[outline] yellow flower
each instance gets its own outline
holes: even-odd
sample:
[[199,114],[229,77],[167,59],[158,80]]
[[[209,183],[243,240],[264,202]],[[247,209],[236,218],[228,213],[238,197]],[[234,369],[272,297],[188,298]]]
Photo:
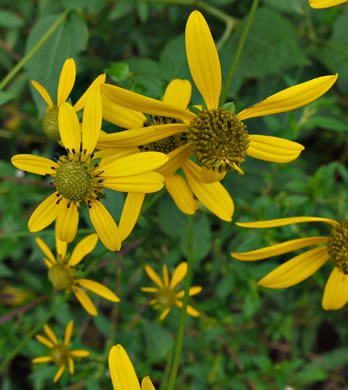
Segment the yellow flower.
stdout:
[[150,378],[148,376],[143,379],[140,387],[138,379],[132,363],[129,358],[127,353],[122,346],[119,344],[112,347],[109,353],[109,368],[111,376],[113,386],[114,390],[155,390]]
[[[182,309],[183,303],[180,299],[184,298],[184,289],[176,293],[174,290],[177,285],[183,280],[187,273],[187,262],[183,262],[178,265],[173,274],[171,280],[169,280],[169,275],[167,266],[163,264],[163,282],[159,275],[148,265],[145,266],[145,270],[149,278],[159,287],[142,287],[141,290],[148,293],[156,293],[157,297],[149,302],[154,306],[155,309],[164,308],[159,320],[163,320],[168,314],[171,309],[174,305]],[[201,293],[202,287],[198,286],[192,286],[189,291],[189,297]],[[186,312],[192,316],[197,317],[200,315],[198,311],[188,304]]]
[[69,342],[71,338],[73,327],[73,319],[68,324],[65,331],[64,342],[59,342],[59,341],[54,333],[48,325],[44,325],[44,330],[48,338],[40,335],[39,334],[35,336],[38,341],[52,350],[49,356],[43,356],[35,358],[31,362],[35,364],[38,363],[54,362],[59,368],[53,380],[53,383],[56,383],[60,378],[64,372],[66,366],[68,363],[71,376],[74,374],[74,364],[73,357],[86,357],[91,353],[85,350],[70,350],[68,346]]
[[246,261],[260,260],[290,252],[302,248],[316,244],[326,244],[316,248],[308,250],[286,262],[278,267],[258,282],[259,285],[274,289],[290,287],[301,282],[309,277],[325,264],[329,258],[334,265],[334,267],[326,284],[322,300],[322,305],[325,310],[336,310],[341,308],[348,302],[348,219],[340,223],[330,219],[315,217],[292,217],[288,218],[256,222],[237,223],[238,226],[249,228],[267,228],[307,222],[326,222],[331,228],[330,233],[326,236],[317,236],[292,240],[253,251],[241,253],[231,253],[232,256],[239,260]]
[[334,6],[345,3],[347,3],[347,0],[309,0],[309,3],[312,8],[326,8]]
[[9,284],[5,284],[4,286],[0,285],[0,302],[6,305],[11,306],[16,306],[24,303],[27,298],[32,295],[30,291],[28,290],[24,290]]
[[[60,140],[58,125],[58,114],[60,106],[68,99],[75,82],[76,74],[76,65],[73,58],[70,58],[65,61],[60,74],[57,92],[57,104],[55,105],[51,97],[45,88],[40,84],[34,80],[31,80],[33,86],[45,101],[47,104],[46,113],[42,122],[43,129],[47,136],[52,139],[58,141]],[[88,93],[92,87],[97,86],[105,82],[105,73],[96,78],[90,86],[73,107],[77,113],[79,111],[84,107]]]
[[67,243],[60,240],[56,235],[56,241],[57,259],[44,241],[37,236],[36,242],[45,255],[44,261],[49,269],[48,274],[48,278],[51,282],[54,288],[58,290],[72,291],[83,307],[90,315],[95,316],[98,314],[95,306],[91,300],[81,287],[85,288],[112,302],[119,302],[120,300],[111,290],[101,284],[91,280],[85,279],[80,279],[75,276],[76,269],[75,268],[83,259],[88,254],[94,250],[98,240],[97,234],[91,234],[79,242],[74,249],[70,257],[67,254]]
[[[262,160],[279,163],[290,162],[299,156],[304,147],[298,143],[277,137],[254,134],[248,134],[243,120],[292,110],[310,103],[329,90],[337,79],[337,75],[320,77],[284,90],[236,114],[219,106],[222,81],[219,57],[208,25],[200,12],[194,10],[188,19],[186,29],[186,47],[187,57],[192,77],[205,102],[206,107],[193,113],[177,103],[182,101],[181,90],[177,89],[173,93],[176,99],[169,103],[142,96],[113,85],[103,84],[101,88],[104,98],[115,104],[131,109],[171,120],[166,124],[131,130],[108,136],[121,146],[134,147],[147,144],[180,134],[186,140],[187,154],[186,160],[180,164],[191,187],[201,179],[207,183],[220,181],[227,171],[236,170],[239,174],[243,174],[241,166],[247,156]],[[225,220],[230,220],[234,209],[225,210]],[[188,159],[193,155],[203,168],[199,168]],[[223,201],[215,196],[210,200],[223,207]],[[201,197],[195,194],[203,202]]]
[[56,220],[56,233],[61,241],[72,242],[75,237],[78,225],[80,204],[88,205],[90,218],[100,239],[107,248],[112,251],[119,250],[121,246],[121,240],[117,226],[112,217],[100,201],[105,196],[104,189],[108,188],[116,191],[145,193],[159,191],[163,186],[163,177],[159,174],[151,171],[164,164],[169,159],[164,154],[153,152],[133,155],[119,158],[116,156],[106,162],[102,160],[98,163],[91,162],[95,156],[93,152],[100,133],[102,118],[101,96],[99,88],[95,87],[88,93],[81,127],[76,113],[70,104],[62,103],[59,110],[59,127],[62,143],[66,150],[66,154],[60,157],[57,162],[46,158],[27,154],[15,155],[11,160],[14,166],[25,171],[38,174],[51,176],[54,180],[56,191],[42,202],[36,209],[29,219],[28,225],[30,232],[39,232]]

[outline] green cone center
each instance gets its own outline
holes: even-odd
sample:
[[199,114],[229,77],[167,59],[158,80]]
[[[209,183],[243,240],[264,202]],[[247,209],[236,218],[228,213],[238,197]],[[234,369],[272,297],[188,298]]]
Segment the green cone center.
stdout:
[[42,121],[42,126],[45,133],[49,138],[55,141],[59,141],[60,139],[59,129],[58,124],[58,111],[59,111],[58,107],[54,106],[49,110],[46,113]]
[[73,282],[73,269],[68,266],[64,264],[58,264],[60,263],[56,264],[55,264],[49,269],[48,274],[48,278],[51,282],[56,290],[66,290],[70,288],[72,286]]
[[348,273],[348,220],[344,220],[344,221],[340,223],[339,227],[332,229],[332,230],[329,236],[328,247],[328,252],[331,260],[338,269],[343,273],[347,275]]
[[175,303],[176,299],[176,295],[174,291],[167,288],[160,288],[158,292],[158,303],[163,306],[168,308],[172,307]]
[[54,345],[51,350],[51,357],[54,363],[58,365],[59,366],[65,365],[68,363],[69,357],[69,350],[65,345],[60,343],[61,344]]
[[82,162],[78,161],[67,161],[61,165],[57,168],[55,180],[56,190],[65,198],[74,201],[83,201],[88,193],[90,189],[91,183],[91,178],[88,170],[88,166]]
[[224,172],[235,169],[241,165],[245,160],[246,153],[249,145],[248,134],[245,124],[237,118],[236,114],[218,107],[217,109],[205,110],[199,113],[196,119],[191,122],[187,136],[188,141],[191,145],[192,151],[195,156],[202,166],[213,171]]

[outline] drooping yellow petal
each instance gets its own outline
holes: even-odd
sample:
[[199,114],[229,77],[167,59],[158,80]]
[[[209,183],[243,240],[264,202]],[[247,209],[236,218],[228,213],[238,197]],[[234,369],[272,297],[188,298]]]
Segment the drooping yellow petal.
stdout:
[[66,255],[68,243],[65,241],[60,240],[58,236],[56,234],[56,250],[59,257],[60,261],[64,260]]
[[73,329],[73,320],[70,320],[66,327],[65,332],[64,341],[64,345],[68,345],[69,341],[70,341]]
[[126,352],[122,346],[118,344],[118,345],[112,347],[109,353],[109,368],[111,376],[113,386],[114,390],[140,390],[140,386],[133,366]]
[[177,79],[173,79],[168,85],[165,91],[163,98],[163,102],[171,104],[184,109],[189,105],[191,99],[192,89],[191,83],[187,80]]
[[98,235],[96,234],[90,234],[78,243],[74,249],[71,256],[69,261],[68,264],[70,267],[73,267],[80,263],[85,256],[91,252],[92,252],[96,245],[98,241]]
[[181,119],[191,120],[195,119],[196,115],[187,110],[147,97],[141,95],[113,85],[105,84],[100,87],[103,95],[113,103],[120,105],[129,109],[149,114]]
[[178,148],[167,154],[168,158],[169,158],[168,162],[161,167],[156,170],[157,172],[161,174],[165,177],[174,173],[182,166],[185,161],[189,159],[192,153],[189,143]]
[[[193,296],[198,294],[202,291],[202,287],[200,286],[194,286],[189,289],[189,296]],[[184,289],[176,294],[176,298],[183,298],[184,296]]]
[[65,102],[68,98],[74,85],[76,76],[76,66],[75,62],[73,58],[70,58],[65,61],[62,69],[60,74],[58,86],[57,97],[57,104],[58,106]]
[[160,318],[160,321],[164,320],[166,318],[170,311],[170,308],[166,308],[161,314],[159,320]]
[[156,390],[152,383],[152,382],[148,375],[147,377],[144,377],[141,383],[141,390]]
[[191,13],[187,21],[185,35],[186,50],[187,58],[191,74],[193,79],[205,102],[208,109],[213,109],[218,107],[222,81],[221,76],[221,70],[219,58],[215,44],[208,25],[203,16],[200,12],[196,10]]
[[164,286],[167,287],[169,286],[169,275],[168,268],[166,264],[163,264],[162,268],[163,280]]
[[52,361],[52,357],[50,356],[40,356],[42,357],[37,357],[33,359],[32,358],[32,363],[35,364],[40,363],[44,363],[51,362]]
[[112,189],[116,191],[125,192],[130,192],[149,193],[156,192],[162,189],[164,184],[164,180],[163,176],[155,172],[149,172],[136,175],[121,177],[108,177],[104,179],[103,183],[104,187]]
[[121,246],[121,241],[119,233],[117,226],[115,222],[110,214],[100,201],[92,200],[90,204],[89,213],[91,221],[100,239],[107,249],[112,251],[116,251],[120,250]]
[[174,271],[170,282],[169,288],[172,289],[173,289],[183,280],[187,273],[187,262],[183,262],[179,264]]
[[258,285],[265,287],[277,289],[290,287],[303,281],[313,274],[326,263],[329,257],[326,246],[322,247],[316,248],[307,251],[295,257],[279,266],[274,270],[258,282]]
[[145,271],[149,277],[157,286],[161,288],[165,286],[164,285],[161,279],[157,273],[153,268],[148,265],[145,265]]
[[58,344],[58,340],[56,336],[49,326],[46,323],[44,326],[44,330],[49,339],[55,344]]
[[348,301],[348,275],[345,275],[335,266],[330,275],[325,287],[323,296],[322,301],[322,307],[326,310],[337,310],[342,308]]
[[79,218],[79,213],[76,204],[67,199],[63,198],[59,206],[59,212],[56,221],[56,234],[60,240],[65,241],[69,243],[75,239],[78,226]]
[[247,155],[254,158],[262,160],[267,161],[278,163],[286,163],[295,160],[300,154],[304,147],[300,144],[289,140],[276,137],[259,135],[249,135],[249,139],[250,143],[247,151]]
[[15,167],[24,171],[41,175],[49,175],[54,174],[55,170],[60,166],[57,163],[49,159],[39,156],[27,154],[19,154],[11,157],[11,162]]
[[[223,180],[226,175],[227,172],[220,172],[211,170],[204,167],[203,166],[201,171],[202,175],[202,180],[206,183],[211,183]],[[235,164],[237,170],[241,175],[241,169]]]
[[231,252],[231,256],[239,260],[244,261],[251,261],[260,260],[275,256],[286,253],[308,246],[321,243],[324,243],[328,241],[328,237],[323,237],[320,236],[316,237],[302,238],[288,241],[278,244],[273,245],[263,248],[247,252],[237,253]]
[[222,184],[218,182],[210,183],[205,183],[202,181],[201,168],[188,159],[183,166],[183,170],[190,187],[195,195],[202,203],[206,207],[213,213],[221,219],[230,222],[234,212],[234,205],[232,199]]
[[34,80],[31,80],[31,82],[34,87],[44,100],[47,104],[49,108],[55,107],[54,106],[54,104],[49,94],[45,88],[40,84]]
[[[190,305],[187,305],[186,312],[190,315],[194,317],[199,317],[200,315],[200,313]],[[177,307],[181,309],[183,306],[183,302],[177,299],[175,303]]]
[[35,337],[39,342],[48,347],[51,348],[55,345],[54,344],[46,338],[38,334],[39,335],[35,335]]
[[119,224],[119,230],[121,241],[123,241],[129,236],[133,229],[138,219],[145,197],[145,193],[136,193],[128,192],[123,208]]
[[183,177],[177,174],[169,174],[165,179],[165,185],[167,190],[173,199],[178,208],[184,213],[188,215],[193,215],[197,211],[199,207],[198,202],[194,197],[192,192],[189,186]]
[[258,103],[240,112],[237,116],[240,120],[245,120],[251,118],[269,115],[289,111],[303,106],[312,102],[317,99],[329,90],[335,82],[339,74],[320,77],[311,80],[286,89],[273,95]]
[[58,214],[59,208],[56,203],[57,199],[57,191],[48,197],[42,202],[39,205],[35,210],[31,216],[28,222],[28,227],[31,232],[36,232],[40,231],[52,223],[56,219]]
[[46,255],[53,264],[56,263],[56,259],[53,254],[49,247],[47,245],[41,238],[37,237],[35,238],[36,242],[45,255]]
[[70,352],[71,356],[76,357],[86,357],[90,355],[90,352],[85,350],[74,350]]
[[320,9],[335,6],[340,4],[347,3],[347,0],[309,0],[309,3],[312,8]]
[[95,306],[87,294],[79,287],[75,285],[72,289],[76,297],[83,307],[89,314],[93,316],[97,316],[97,310]]
[[69,371],[72,376],[74,373],[74,362],[72,358],[70,358],[68,359]]
[[329,224],[334,227],[338,227],[339,226],[338,222],[330,219],[317,217],[290,217],[288,218],[276,219],[263,221],[247,222],[239,222],[235,225],[248,228],[269,228],[273,227],[284,226],[292,224],[310,222],[324,222]]
[[65,365],[62,365],[57,372],[53,380],[53,383],[56,383],[60,378],[64,372],[65,368]]
[[100,296],[110,301],[115,302],[119,302],[120,300],[110,289],[101,284],[91,280],[85,279],[77,279],[76,282],[80,285]]
[[149,293],[156,293],[158,292],[158,288],[152,287],[141,287],[141,291]]
[[99,75],[91,84],[80,98],[74,105],[73,107],[76,112],[78,112],[84,108],[85,106],[87,97],[91,89],[95,87],[100,87],[100,85],[104,83],[106,78],[106,73]]
[[102,109],[100,89],[101,88],[95,87],[90,90],[90,91],[87,97],[85,106],[83,114],[82,127],[82,148],[83,152],[87,155],[91,154],[94,150],[99,137],[101,128],[102,120]]
[[103,118],[108,122],[109,122],[124,129],[134,129],[142,127],[146,119],[145,115],[143,113],[126,108],[112,102],[103,95],[102,96]]
[[187,131],[188,127],[188,124],[176,123],[171,124],[156,125],[117,132],[112,134],[102,134],[99,138],[97,145],[98,148],[103,149],[111,149],[123,147],[135,147],[157,141],[168,137],[177,134]]
[[73,151],[79,152],[81,144],[81,127],[76,113],[73,108],[70,104],[65,102],[60,106],[58,116],[58,121],[60,137],[65,149],[69,149],[72,153]]

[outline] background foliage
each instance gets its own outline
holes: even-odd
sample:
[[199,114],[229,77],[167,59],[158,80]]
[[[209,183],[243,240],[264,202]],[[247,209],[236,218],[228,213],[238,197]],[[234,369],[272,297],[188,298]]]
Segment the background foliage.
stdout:
[[[176,4],[87,0],[2,0],[0,14],[0,70],[2,78],[28,52],[64,11],[68,13],[66,19],[0,95],[0,145],[0,203],[0,357],[4,358],[47,313],[61,295],[53,290],[46,276],[46,267],[32,234],[27,232],[27,220],[34,207],[50,191],[46,182],[34,175],[18,172],[8,161],[13,154],[33,152],[50,158],[60,149],[43,135],[40,121],[46,105],[28,81],[34,79],[43,84],[54,98],[60,70],[65,59],[73,56],[77,63],[77,81],[72,93],[74,103],[98,73],[106,72],[110,81],[151,97],[160,98],[168,82],[174,78],[190,78],[186,60],[183,33],[188,15],[194,8],[190,1],[180,1]],[[203,292],[192,300],[202,314],[199,319],[189,319],[176,389],[268,389],[283,389],[287,385],[297,389],[344,389],[348,387],[348,334],[346,324],[346,309],[336,312],[324,312],[321,307],[321,297],[331,264],[300,285],[286,290],[267,290],[256,285],[257,280],[289,257],[285,255],[264,262],[242,263],[230,258],[230,252],[250,250],[285,240],[328,232],[321,224],[307,224],[259,231],[239,228],[232,223],[221,222],[203,209],[194,219],[194,285],[203,285]],[[348,7],[335,7],[320,11],[310,9],[306,0],[263,0],[256,14],[228,96],[240,110],[286,87],[318,76],[339,72],[339,79],[333,89],[318,101],[296,111],[247,121],[252,132],[273,135],[298,141],[307,147],[299,159],[289,164],[277,165],[249,159],[243,167],[247,175],[230,174],[224,181],[236,204],[235,221],[257,220],[301,215],[311,215],[341,220],[347,217],[348,151],[347,132],[348,41],[347,37]],[[65,374],[55,388],[96,390],[111,388],[106,359],[110,346],[117,343],[124,345],[132,359],[139,377],[150,375],[158,390],[174,341],[180,312],[174,309],[162,323],[139,287],[152,285],[144,273],[144,265],[149,264],[159,272],[165,262],[173,272],[176,265],[186,257],[186,216],[180,213],[166,193],[147,197],[148,202],[136,228],[119,253],[106,253],[100,243],[85,264],[86,268],[96,256],[101,255],[90,276],[116,290],[122,301],[117,306],[97,299],[100,316],[91,319],[73,299],[63,304],[50,322],[61,337],[67,322],[72,318],[76,321],[72,347],[91,350],[91,358],[80,361],[72,378]],[[209,4],[198,1],[195,6],[204,13],[220,50],[223,78],[227,74],[251,4],[249,0],[210,0]],[[45,349],[33,339],[28,342],[2,375],[1,389],[49,389],[56,368],[49,365],[31,366],[30,359],[45,354]],[[121,215],[123,196],[110,191],[107,198],[108,208],[116,219]],[[26,294],[16,305],[3,290],[8,285]],[[224,35],[225,23],[210,12],[209,6],[224,12],[233,31]],[[39,235],[54,247],[54,230],[46,230]],[[81,235],[91,230],[87,217]],[[199,95],[195,89],[192,102],[200,104]],[[104,130],[116,131],[107,123]]]

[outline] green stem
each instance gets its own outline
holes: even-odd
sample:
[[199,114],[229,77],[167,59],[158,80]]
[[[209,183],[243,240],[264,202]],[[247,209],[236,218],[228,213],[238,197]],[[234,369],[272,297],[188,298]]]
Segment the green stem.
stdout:
[[180,316],[179,326],[177,334],[174,356],[171,373],[169,379],[168,390],[173,390],[180,361],[183,344],[185,330],[185,326],[187,314],[187,308],[189,295],[189,291],[191,284],[192,275],[193,255],[193,235],[192,216],[188,216],[187,228],[188,240],[188,266],[186,278],[185,283],[185,287],[184,294],[183,305]]
[[26,344],[43,326],[55,313],[60,306],[67,300],[70,295],[70,293],[69,293],[62,296],[57,303],[40,322],[37,326],[32,329],[22,340],[9,354],[0,366],[0,374],[4,370],[7,365],[15,356]]
[[26,54],[8,74],[0,83],[0,91],[6,87],[6,86],[13,78],[23,67],[28,61],[42,46],[50,37],[55,31],[58,27],[65,19],[70,11],[67,10],[59,16],[57,20],[51,27],[42,37],[30,51],[30,52]]
[[250,10],[247,22],[243,30],[237,49],[235,56],[228,75],[224,86],[221,93],[220,100],[220,105],[223,105],[225,102],[228,94],[229,88],[238,65],[243,48],[249,31],[256,12],[258,6],[259,0],[253,0],[252,6]]

